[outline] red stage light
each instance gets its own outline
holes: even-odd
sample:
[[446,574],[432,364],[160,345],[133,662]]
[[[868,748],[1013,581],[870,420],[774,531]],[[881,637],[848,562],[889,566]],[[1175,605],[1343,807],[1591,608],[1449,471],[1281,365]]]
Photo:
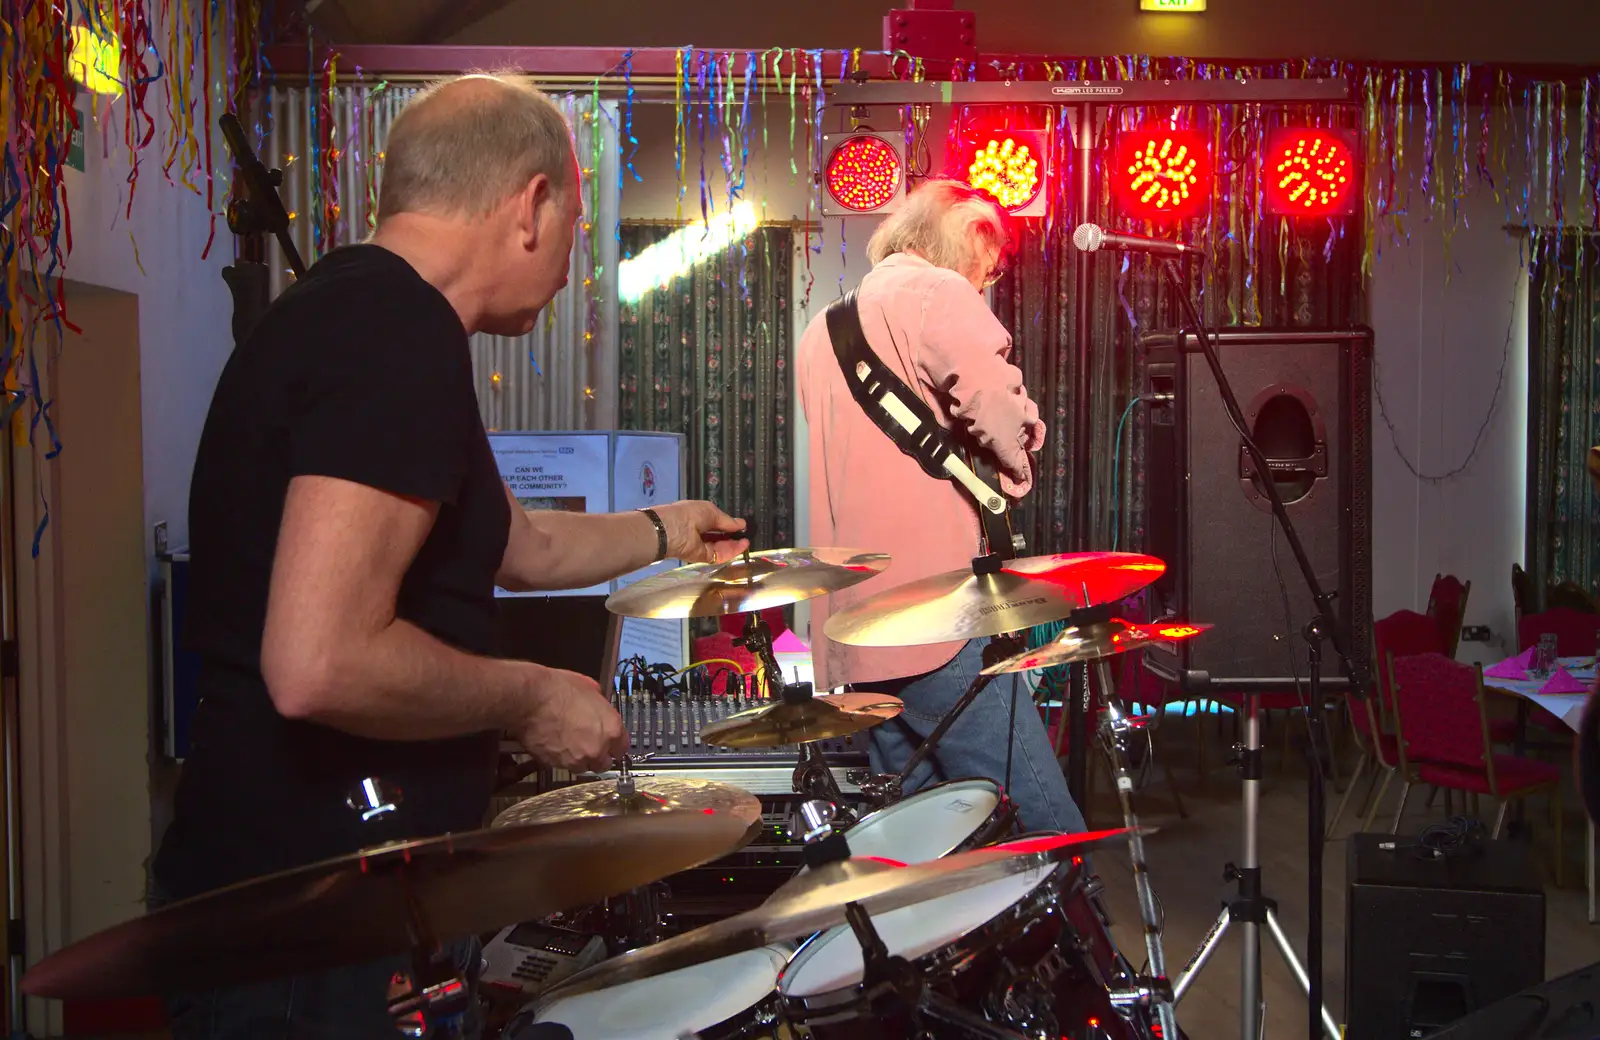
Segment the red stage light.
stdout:
[[903,195],[905,166],[900,147],[885,136],[868,133],[846,135],[831,135],[823,140],[826,148],[835,140],[824,167],[824,183],[826,188],[825,215],[882,212]]
[[988,137],[971,150],[966,172],[968,185],[993,195],[1008,212],[1019,214],[1040,199],[1044,181],[1042,133],[1005,132]]
[[1333,129],[1276,129],[1268,135],[1263,178],[1266,211],[1271,214],[1322,217],[1345,215],[1353,211],[1358,194],[1359,179],[1353,142],[1345,133]]
[[1211,164],[1205,136],[1197,131],[1174,130],[1159,127],[1121,132],[1116,149],[1113,184],[1117,198],[1127,216],[1151,220],[1180,218],[1192,215],[1201,209],[1210,195]]

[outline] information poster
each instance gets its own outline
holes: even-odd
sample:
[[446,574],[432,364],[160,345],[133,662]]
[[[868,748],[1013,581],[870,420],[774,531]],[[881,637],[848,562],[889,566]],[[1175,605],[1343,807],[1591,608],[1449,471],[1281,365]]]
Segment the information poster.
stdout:
[[[683,439],[679,435],[618,432],[616,436],[613,466],[613,493],[614,509],[620,512],[662,505],[680,500],[680,447]],[[621,577],[618,583],[619,588],[655,571],[648,569]]]
[[[527,510],[557,510],[569,512],[604,513],[612,511],[610,489],[610,437],[605,433],[521,433],[489,435],[499,471],[520,505]],[[588,588],[534,593],[538,595],[607,595],[611,589],[609,581]],[[522,595],[497,590],[497,596]]]
[[[620,634],[617,659],[619,663],[639,655],[649,664],[669,663],[675,670],[687,666],[687,622],[683,619],[652,619],[623,617]],[[674,560],[665,560],[618,579],[619,591],[636,581],[674,569],[680,564]]]

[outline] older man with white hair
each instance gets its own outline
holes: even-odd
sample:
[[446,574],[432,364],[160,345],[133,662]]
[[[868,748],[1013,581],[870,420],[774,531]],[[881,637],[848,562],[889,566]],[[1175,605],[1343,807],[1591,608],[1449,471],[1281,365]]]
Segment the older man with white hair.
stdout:
[[[328,253],[274,303],[220,377],[199,448],[190,500],[191,574],[188,641],[202,661],[198,710],[168,832],[152,867],[152,904],[157,905],[388,841],[475,829],[486,823],[502,732],[548,765],[571,769],[608,766],[627,747],[624,727],[593,677],[497,657],[495,589],[585,588],[670,556],[698,562],[728,559],[748,545],[742,538],[709,544],[701,535],[743,528],[708,502],[684,502],[626,514],[592,515],[524,511],[501,479],[477,408],[467,336],[474,332],[522,335],[565,283],[582,201],[570,128],[547,96],[514,79],[479,75],[451,80],[421,93],[399,116],[389,134],[376,229],[370,241]],[[398,958],[235,989],[174,995],[168,1002],[175,1038],[397,1037],[387,1006],[391,977],[410,963]],[[398,810],[369,825],[346,802],[369,776],[400,788]],[[469,943],[456,952],[470,981],[479,959]]]
[[[852,684],[899,696],[906,702],[903,715],[868,732],[873,771],[897,773],[981,669],[982,644],[979,640],[897,648],[861,648],[833,642],[822,631],[828,614],[887,588],[968,566],[978,547],[980,525],[974,502],[951,482],[931,477],[876,426],[852,396],[829,335],[825,314],[808,326],[797,351],[798,382],[810,438],[811,541],[888,552],[894,561],[887,573],[812,606],[815,675],[821,688]],[[1014,246],[1007,216],[991,199],[951,179],[925,181],[879,228],[868,243],[871,268],[858,287],[857,308],[867,344],[931,409],[946,427],[960,429],[993,459],[1004,491],[1015,498],[1027,494],[1033,481],[1031,453],[1038,451],[1046,431],[1015,367],[1007,361],[1012,340],[980,294],[1003,273]],[[1026,830],[1079,831],[1085,829],[1032,700],[1023,697],[1012,724],[1011,700],[994,687],[975,700],[905,784],[907,793],[942,780],[984,777],[1003,784],[1010,767],[1010,794]]]

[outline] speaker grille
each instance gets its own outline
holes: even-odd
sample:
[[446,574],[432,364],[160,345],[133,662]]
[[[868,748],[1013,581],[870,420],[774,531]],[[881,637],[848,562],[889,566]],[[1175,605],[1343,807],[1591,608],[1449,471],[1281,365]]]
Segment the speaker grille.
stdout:
[[[1169,571],[1155,595],[1158,608],[1217,628],[1171,653],[1148,651],[1147,658],[1157,671],[1176,677],[1206,675],[1214,688],[1286,688],[1308,675],[1308,653],[1300,631],[1316,611],[1287,541],[1279,531],[1241,441],[1226,414],[1214,376],[1195,338],[1145,336],[1149,389],[1175,394],[1170,413],[1153,410],[1147,418],[1151,551],[1167,560]],[[1370,660],[1371,589],[1370,522],[1370,330],[1260,330],[1222,331],[1217,347],[1221,365],[1279,483],[1290,516],[1320,582],[1334,597],[1336,618],[1352,635],[1352,652],[1362,664]],[[1338,682],[1347,672],[1330,644],[1324,655],[1324,678]]]

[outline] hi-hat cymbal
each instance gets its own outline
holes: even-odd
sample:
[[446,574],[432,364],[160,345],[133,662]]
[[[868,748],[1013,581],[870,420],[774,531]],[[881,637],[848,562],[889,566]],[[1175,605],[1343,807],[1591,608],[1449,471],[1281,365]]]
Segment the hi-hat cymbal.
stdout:
[[899,715],[903,709],[902,700],[889,695],[855,692],[814,696],[795,702],[777,700],[739,712],[701,730],[701,738],[705,743],[732,748],[775,747],[841,737],[870,728]]
[[757,611],[770,607],[787,605],[853,586],[882,572],[892,560],[887,554],[844,548],[795,548],[752,552],[721,564],[692,564],[639,581],[610,596],[605,604],[612,613],[633,617],[677,619]]
[[830,616],[823,631],[835,642],[861,646],[907,646],[949,642],[996,635],[1061,620],[1083,607],[1116,602],[1149,585],[1164,573],[1166,564],[1152,556],[1124,553],[1079,553],[1004,560],[996,574],[976,574],[971,567],[932,576],[883,591]]
[[[748,826],[760,821],[762,813],[760,800],[753,794],[732,785],[711,781],[663,776],[633,774],[625,779],[611,779],[570,786],[531,797],[501,812],[492,822],[495,828],[592,818],[645,815],[678,812],[726,814],[742,821]],[[631,794],[625,791],[630,783],[633,789]]]
[[95,934],[45,958],[24,975],[22,989],[33,996],[82,1000],[126,998],[235,985],[321,970],[407,952],[412,946],[409,906],[417,908],[431,937],[444,943],[616,895],[727,854],[744,842],[748,824],[732,813],[654,814],[491,829],[398,843],[239,884],[175,904]]
[[875,860],[852,859],[815,868],[787,883],[758,908],[597,964],[577,974],[551,992],[550,996],[571,996],[666,973],[845,924],[847,903],[858,903],[870,914],[884,913],[1028,871],[1044,872],[1059,862],[1108,841],[1121,839],[1131,832],[1120,830],[1071,835],[1054,835],[959,853],[921,864],[898,866]]
[[1172,621],[1142,624],[1130,622],[1119,618],[1111,618],[1103,621],[1068,627],[1055,639],[1043,646],[1026,651],[983,669],[982,674],[992,675],[1041,669],[1083,661],[1090,661],[1164,642],[1175,642],[1191,638],[1213,627],[1209,624],[1191,624]]

